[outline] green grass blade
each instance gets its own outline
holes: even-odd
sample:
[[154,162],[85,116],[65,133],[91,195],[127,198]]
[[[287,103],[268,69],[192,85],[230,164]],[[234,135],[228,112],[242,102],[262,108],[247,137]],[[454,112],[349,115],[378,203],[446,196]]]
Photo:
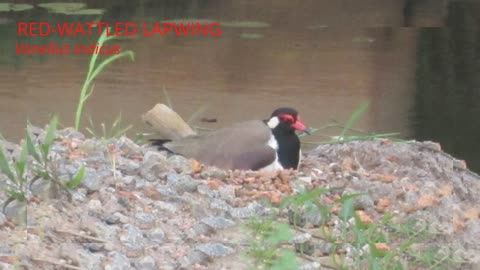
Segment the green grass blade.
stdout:
[[28,154],[29,154],[34,157],[35,160],[40,163],[41,161],[39,153],[37,151],[32,139],[29,131],[29,127],[27,127],[26,141],[26,145],[28,150]]
[[28,150],[27,149],[27,145],[25,141],[22,146],[22,148],[20,156],[18,160],[18,161],[15,162],[15,166],[17,171],[17,176],[19,179],[19,180],[23,179],[23,176],[24,174],[27,161],[27,154]]
[[112,131],[116,129],[120,122],[122,117],[121,112],[116,118],[113,124],[112,125],[111,131],[112,129]]
[[291,205],[300,206],[310,201],[312,201],[316,200],[319,196],[327,193],[331,191],[330,189],[320,188],[318,188],[313,190],[306,192],[299,193],[298,195],[290,196],[285,198],[281,203],[279,207],[280,208],[284,208],[289,205]]
[[17,182],[15,176],[12,171],[8,160],[5,154],[5,152],[3,146],[0,145],[0,168],[1,172],[7,176],[11,181],[16,183]]
[[88,132],[92,135],[90,136],[97,137],[95,132],[91,129],[87,127],[85,128],[87,131]]
[[134,61],[134,54],[133,52],[129,50],[130,51],[125,51],[121,53],[110,57],[106,59],[97,66],[92,74],[90,79],[92,80],[96,78],[96,76],[106,68],[109,64],[118,59],[129,56],[132,61]]
[[352,127],[365,112],[369,106],[369,102],[365,102],[360,105],[360,106],[350,117],[343,129],[340,135],[340,138],[343,138],[348,130]]
[[6,189],[6,193],[13,199],[6,200],[8,201],[4,203],[5,206],[7,203],[14,201],[13,200],[21,201],[20,202],[26,201],[26,197],[24,192],[22,191],[9,190],[11,189],[7,190]]
[[101,123],[102,133],[104,135],[102,135],[104,139],[108,138],[108,133],[107,135],[106,127],[104,123]]
[[[96,61],[98,57],[98,54],[93,54],[90,60],[88,73],[87,74],[86,81],[91,81],[93,80],[92,73],[95,69],[94,69]],[[107,29],[108,31],[110,30],[109,26],[108,28],[107,27],[99,38],[97,44],[98,42],[99,47],[102,46],[105,41],[107,32]]]
[[68,189],[72,189],[76,187],[80,184],[83,179],[85,175],[85,168],[83,165],[77,173],[75,177],[68,182],[67,181],[66,185]]
[[290,240],[294,237],[288,225],[283,223],[282,224],[278,224],[276,225],[274,230],[266,240],[269,244],[276,245],[282,242],[285,242]]
[[126,127],[117,131],[117,132],[113,134],[113,138],[117,138],[123,135],[129,130],[134,127],[132,126],[134,125],[130,125]]
[[42,145],[41,144],[41,148],[44,158],[47,158],[49,150],[56,136],[56,133],[58,124],[58,120],[57,116],[54,116],[50,122],[47,131],[47,135],[46,133],[45,139]]
[[271,270],[288,270],[299,269],[299,266],[297,262],[297,257],[296,257],[294,252],[288,250],[284,250],[280,255],[278,259],[274,263],[270,269]]

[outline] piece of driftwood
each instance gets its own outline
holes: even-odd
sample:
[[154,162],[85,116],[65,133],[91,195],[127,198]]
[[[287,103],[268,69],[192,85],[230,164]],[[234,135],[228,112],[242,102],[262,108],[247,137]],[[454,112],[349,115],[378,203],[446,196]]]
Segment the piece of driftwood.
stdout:
[[196,134],[188,124],[174,111],[170,108],[164,104],[158,103],[152,109],[147,112],[142,116],[142,120],[148,125],[152,127],[161,136],[165,139],[173,140],[192,135]]

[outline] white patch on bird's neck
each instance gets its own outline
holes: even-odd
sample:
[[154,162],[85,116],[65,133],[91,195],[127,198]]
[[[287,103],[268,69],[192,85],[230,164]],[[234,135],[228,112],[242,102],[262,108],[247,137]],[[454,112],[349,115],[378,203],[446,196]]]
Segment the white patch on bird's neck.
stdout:
[[268,146],[272,148],[276,151],[277,151],[279,147],[278,144],[277,140],[276,140],[274,135],[273,137],[273,133],[270,137],[270,138],[267,143]]
[[264,172],[273,172],[284,169],[282,165],[280,163],[278,157],[277,151],[279,146],[277,141],[273,135],[273,133],[267,143],[267,145],[275,150],[275,160],[270,164],[260,169],[259,171]]
[[299,150],[299,157],[297,167],[297,171],[299,169],[302,158],[302,152],[300,148]]
[[271,117],[267,123],[267,124],[270,129],[275,129],[273,128],[277,127],[280,122],[279,118],[277,116]]

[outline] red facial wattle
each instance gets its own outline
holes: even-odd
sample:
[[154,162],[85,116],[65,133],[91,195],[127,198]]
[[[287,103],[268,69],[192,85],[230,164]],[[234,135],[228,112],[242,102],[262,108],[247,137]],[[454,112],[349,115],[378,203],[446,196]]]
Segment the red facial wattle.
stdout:
[[296,130],[302,131],[306,131],[307,129],[306,125],[302,123],[302,122],[299,116],[297,116],[297,120],[293,123],[291,124],[291,128],[292,127]]
[[307,131],[307,127],[306,126],[301,120],[300,116],[297,116],[296,119],[291,115],[287,114],[280,115],[280,117],[283,121],[286,121],[291,122],[290,126],[296,130],[305,132]]

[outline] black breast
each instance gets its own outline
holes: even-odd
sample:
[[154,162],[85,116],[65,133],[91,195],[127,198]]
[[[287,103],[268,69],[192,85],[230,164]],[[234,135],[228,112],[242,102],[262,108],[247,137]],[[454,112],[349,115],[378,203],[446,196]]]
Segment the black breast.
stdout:
[[284,130],[276,128],[272,130],[274,136],[277,141],[279,149],[277,150],[279,161],[284,169],[297,169],[298,167],[299,161],[300,141],[294,131]]

